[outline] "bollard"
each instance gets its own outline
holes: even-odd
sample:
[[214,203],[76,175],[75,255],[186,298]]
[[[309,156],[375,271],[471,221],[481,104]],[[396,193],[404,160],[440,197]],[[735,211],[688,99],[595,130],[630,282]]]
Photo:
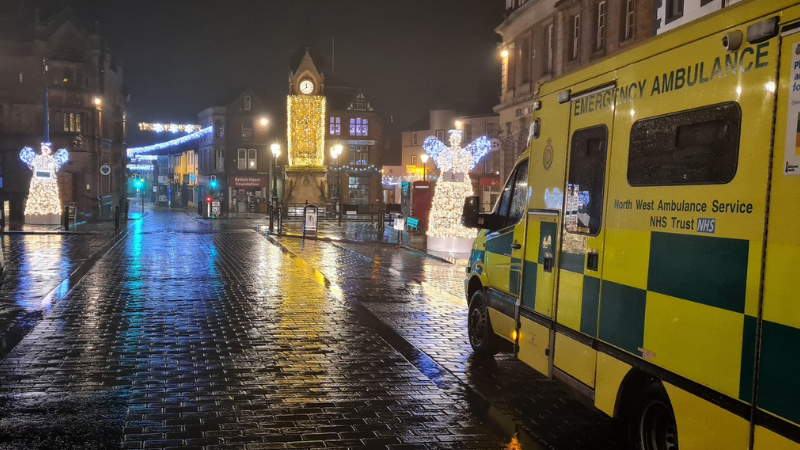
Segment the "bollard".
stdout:
[[65,205],[64,207],[63,220],[63,226],[65,231],[69,231],[69,205]]
[[115,229],[115,233],[118,233],[120,230],[120,208],[118,205],[114,207],[114,215]]
[[283,220],[282,207],[280,204],[277,208],[277,213],[278,227],[277,234],[280,235],[282,234],[282,224]]

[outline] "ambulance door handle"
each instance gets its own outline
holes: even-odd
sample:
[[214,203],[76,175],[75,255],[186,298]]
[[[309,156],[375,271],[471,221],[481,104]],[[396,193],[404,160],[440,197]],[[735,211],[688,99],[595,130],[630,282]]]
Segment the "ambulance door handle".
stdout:
[[598,269],[599,258],[599,254],[595,252],[590,252],[587,256],[587,268],[588,270],[597,271]]
[[551,273],[553,269],[553,258],[552,254],[548,254],[544,256],[543,264],[543,268],[544,272],[546,272]]
[[521,249],[521,244],[517,243],[512,243],[510,248],[516,250]]

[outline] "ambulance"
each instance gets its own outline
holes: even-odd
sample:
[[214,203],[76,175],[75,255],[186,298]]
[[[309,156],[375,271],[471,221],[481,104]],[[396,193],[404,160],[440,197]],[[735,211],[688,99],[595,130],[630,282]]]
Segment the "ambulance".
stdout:
[[548,377],[555,379],[599,410],[626,423],[633,449],[800,449],[800,5],[797,0],[748,0],[655,38],[636,47],[538,87],[533,108],[529,144],[516,163],[492,212],[480,214],[477,197],[466,199],[463,224],[480,229],[472,247],[465,283],[468,303],[468,337],[476,355],[490,356],[505,347],[512,348],[517,358]]

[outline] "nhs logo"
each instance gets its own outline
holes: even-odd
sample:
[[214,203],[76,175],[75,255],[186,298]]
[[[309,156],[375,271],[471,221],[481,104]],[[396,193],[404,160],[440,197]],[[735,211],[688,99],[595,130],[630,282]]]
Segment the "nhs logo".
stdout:
[[698,218],[697,223],[697,232],[703,233],[714,234],[715,232],[716,224],[715,219],[705,218]]

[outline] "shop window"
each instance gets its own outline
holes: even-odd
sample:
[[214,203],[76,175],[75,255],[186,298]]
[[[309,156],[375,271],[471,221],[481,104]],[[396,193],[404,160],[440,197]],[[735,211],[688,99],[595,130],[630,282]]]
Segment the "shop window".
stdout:
[[369,177],[351,177],[349,179],[349,204],[356,205],[365,205],[369,204]]

